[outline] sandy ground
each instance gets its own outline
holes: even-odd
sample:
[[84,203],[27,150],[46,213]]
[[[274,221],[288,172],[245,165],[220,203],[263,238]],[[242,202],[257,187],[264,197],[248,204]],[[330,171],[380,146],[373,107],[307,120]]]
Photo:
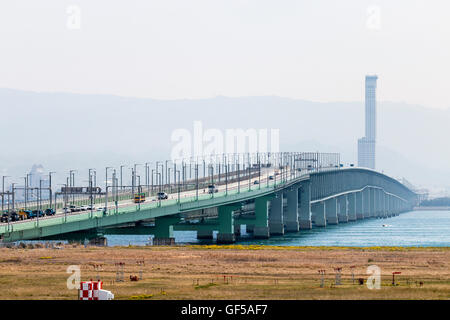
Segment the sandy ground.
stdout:
[[[43,248],[32,249],[0,248],[0,299],[76,299],[78,291],[67,289],[68,267],[73,264],[80,267],[82,281],[99,278],[104,282],[104,289],[112,291],[117,299],[450,299],[450,248],[340,248],[232,246],[118,247],[90,247],[67,245],[59,249]],[[381,268],[381,289],[367,289],[367,268],[370,264]],[[117,281],[118,262],[124,262],[123,282]],[[335,285],[335,268],[342,267],[341,285]],[[140,275],[141,270],[143,279],[139,281],[130,281],[130,275]],[[321,278],[318,272],[325,269],[324,287],[320,288]],[[402,273],[396,276],[396,285],[392,286],[392,274],[395,270]],[[359,277],[365,280],[363,285],[358,284]],[[144,259],[144,265],[137,264]],[[353,270],[355,281],[351,280]]]

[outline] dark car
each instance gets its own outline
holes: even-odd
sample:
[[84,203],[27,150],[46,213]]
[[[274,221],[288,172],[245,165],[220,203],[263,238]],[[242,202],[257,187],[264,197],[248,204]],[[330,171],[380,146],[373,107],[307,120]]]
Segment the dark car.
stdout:
[[36,218],[36,214],[35,211],[37,210],[32,211],[28,210],[27,212],[26,210],[27,217],[28,219],[32,219]]
[[218,192],[218,188],[214,185],[209,185],[208,188],[208,193],[211,194],[216,193]]
[[45,215],[50,216],[54,215],[55,213],[55,211],[53,209],[49,208],[44,211]]
[[163,192],[158,192],[157,195],[157,199],[160,200],[168,199],[168,197],[167,193]]
[[0,222],[5,223],[3,222],[8,222],[9,220],[9,215],[8,213],[4,213],[1,215]]
[[41,210],[34,210],[33,209],[32,214],[34,214],[34,217],[44,217],[44,212]]
[[11,212],[10,219],[10,221],[19,221],[19,215],[15,212]]

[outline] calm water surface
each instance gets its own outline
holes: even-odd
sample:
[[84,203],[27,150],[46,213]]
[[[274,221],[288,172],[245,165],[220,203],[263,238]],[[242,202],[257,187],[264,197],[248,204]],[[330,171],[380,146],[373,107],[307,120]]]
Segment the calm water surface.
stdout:
[[[321,228],[315,228],[297,233],[288,233],[284,236],[272,237],[266,240],[255,240],[245,233],[245,227],[242,227],[242,236],[237,240],[236,244],[250,244],[296,246],[410,246],[450,246],[450,211],[412,211],[393,218],[381,219],[370,219]],[[108,235],[108,246],[123,245],[143,245],[150,244],[149,236],[143,235]],[[207,244],[215,243],[215,241],[196,240],[196,232],[190,231],[174,231],[176,243]]]

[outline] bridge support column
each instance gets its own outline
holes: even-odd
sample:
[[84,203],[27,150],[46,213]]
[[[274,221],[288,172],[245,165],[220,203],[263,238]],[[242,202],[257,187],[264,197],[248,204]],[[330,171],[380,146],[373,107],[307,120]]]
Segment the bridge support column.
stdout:
[[287,192],[286,191],[287,199],[287,209],[285,213],[284,219],[285,219],[284,223],[286,227],[286,231],[289,232],[298,232],[299,230],[298,204],[298,196],[299,190],[298,188],[294,188],[294,189]]
[[246,227],[246,233],[253,233],[254,229],[254,225],[247,224]]
[[385,195],[383,190],[380,190],[379,192],[379,196],[380,202],[379,200],[380,206],[380,214],[383,218],[387,218],[387,216],[385,208]]
[[380,199],[379,195],[381,190],[373,188],[373,200],[374,198],[373,205],[373,214],[375,218],[380,218],[381,214],[380,207]]
[[241,225],[239,224],[235,224],[234,229],[234,231],[235,237],[239,237],[241,234]]
[[153,245],[171,245],[175,244],[175,239],[173,233],[173,225],[179,222],[179,218],[171,216],[164,216],[155,218],[155,228],[153,241]]
[[212,240],[213,238],[213,230],[205,230],[199,229],[201,230],[197,230],[197,239],[205,239]]
[[371,216],[371,208],[370,203],[371,205],[371,195],[370,188],[367,188],[363,190],[363,212],[364,218],[370,218]]
[[348,221],[348,213],[347,209],[348,205],[347,200],[347,195],[343,195],[337,198],[338,204],[338,222],[341,223],[347,223]]
[[219,231],[217,237],[217,243],[221,243],[225,244],[230,243],[235,243],[234,223],[233,212],[241,207],[238,205],[225,205],[218,207],[218,213]]
[[386,194],[386,209],[388,217],[392,217],[394,216],[392,212],[391,201],[391,196],[388,194]]
[[355,221],[357,220],[356,209],[356,195],[355,193],[351,193],[347,195],[347,209],[348,221]]
[[325,201],[325,212],[326,216],[327,224],[331,224],[331,225],[339,223],[337,213],[337,198],[332,198]]
[[356,207],[356,217],[358,220],[363,219],[364,219],[364,215],[363,196],[363,192],[361,191],[362,192],[357,192],[355,193]]
[[387,217],[392,217],[392,215],[390,211],[389,204],[389,197],[390,197],[389,195],[385,193],[384,196],[384,203],[385,213]]
[[270,237],[268,221],[269,203],[270,197],[261,197],[255,199],[255,223],[253,226],[253,237],[259,239],[267,239]]
[[271,207],[269,215],[269,227],[270,235],[283,235],[284,233],[283,209],[283,193],[279,193],[276,197],[271,200]]
[[311,229],[312,227],[311,201],[311,185],[309,181],[306,182],[301,184],[301,186],[299,189],[300,200],[299,209],[299,228],[302,229]]
[[374,188],[369,188],[370,198],[369,197],[370,209],[370,217],[372,218],[376,217],[376,205],[375,207],[376,199],[376,192]]
[[396,197],[392,196],[391,201],[391,210],[395,216],[398,216],[397,206],[396,203],[396,199],[397,201]]
[[381,194],[381,198],[383,213],[383,217],[388,218],[390,217],[390,215],[387,209],[387,194],[383,192]]
[[314,225],[317,227],[326,227],[327,222],[325,214],[325,203],[323,202],[319,202],[317,203],[313,203],[311,207],[314,220]]

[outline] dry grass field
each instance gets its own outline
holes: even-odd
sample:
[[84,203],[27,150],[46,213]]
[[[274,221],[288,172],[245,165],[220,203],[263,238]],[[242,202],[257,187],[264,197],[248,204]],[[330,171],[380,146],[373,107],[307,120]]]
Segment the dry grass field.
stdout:
[[[81,269],[81,280],[96,279],[98,275],[104,283],[104,289],[112,291],[117,299],[450,299],[450,248],[364,248],[292,247],[225,246],[123,247],[88,247],[72,245],[65,245],[58,249],[44,248],[0,248],[0,299],[77,299],[77,290],[68,290],[65,284],[69,275],[66,271],[69,265],[78,265]],[[369,290],[366,285],[368,265],[377,265],[381,270],[382,280],[381,289]],[[117,262],[124,262],[124,282],[116,281]],[[341,285],[335,286],[335,267],[342,267]],[[319,269],[325,269],[324,288],[320,287]],[[130,275],[138,275],[142,269],[143,279],[139,281],[130,281]],[[397,286],[392,285],[392,271],[402,272],[396,278]],[[358,278],[364,278],[364,285],[358,285]],[[146,262],[142,267],[137,264],[140,259]],[[352,269],[356,280],[352,282]],[[93,265],[101,265],[97,271]]]

